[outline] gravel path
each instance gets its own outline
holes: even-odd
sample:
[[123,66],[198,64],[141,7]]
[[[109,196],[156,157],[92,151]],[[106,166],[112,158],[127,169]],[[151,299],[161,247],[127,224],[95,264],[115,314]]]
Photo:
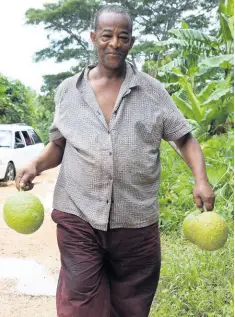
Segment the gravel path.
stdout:
[[59,254],[56,241],[56,228],[50,216],[52,205],[52,197],[56,178],[58,174],[58,169],[53,169],[43,173],[35,179],[35,187],[31,192],[38,196],[41,200],[45,208],[45,219],[43,224],[38,231],[30,235],[22,235],[15,232],[5,224],[2,213],[2,209],[5,199],[11,194],[17,192],[14,183],[8,184],[0,183],[0,232],[1,236],[0,249],[0,317],[56,317],[55,302],[55,295],[57,280],[59,269]]

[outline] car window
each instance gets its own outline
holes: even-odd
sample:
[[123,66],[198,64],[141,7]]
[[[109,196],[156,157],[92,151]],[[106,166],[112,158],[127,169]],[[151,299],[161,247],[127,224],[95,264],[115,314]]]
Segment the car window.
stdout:
[[28,131],[35,144],[39,143],[43,143],[42,142],[39,136],[35,131],[36,130],[31,129]]
[[15,144],[23,143],[24,145],[24,141],[22,139],[19,131],[16,131],[15,134]]
[[32,145],[33,145],[33,143],[27,131],[21,131],[25,140],[25,142],[27,146]]
[[9,130],[0,130],[0,147],[11,147],[12,145],[12,132]]

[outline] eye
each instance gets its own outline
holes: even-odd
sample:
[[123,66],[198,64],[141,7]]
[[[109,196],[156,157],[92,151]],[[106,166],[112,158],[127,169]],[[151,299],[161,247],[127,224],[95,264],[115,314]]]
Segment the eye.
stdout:
[[104,34],[104,35],[101,36],[105,38],[110,38],[112,36],[108,34]]
[[129,37],[128,36],[123,34],[124,35],[120,35],[119,38],[122,42],[126,42],[125,43],[129,41]]

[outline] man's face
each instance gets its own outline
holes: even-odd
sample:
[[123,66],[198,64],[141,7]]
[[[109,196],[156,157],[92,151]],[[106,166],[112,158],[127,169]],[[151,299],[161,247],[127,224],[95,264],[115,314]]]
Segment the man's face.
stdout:
[[123,66],[125,59],[135,40],[132,36],[130,21],[127,16],[121,14],[108,12],[104,12],[99,17],[97,29],[96,33],[91,32],[91,39],[97,48],[99,63],[101,63],[107,68],[111,69],[115,69]]

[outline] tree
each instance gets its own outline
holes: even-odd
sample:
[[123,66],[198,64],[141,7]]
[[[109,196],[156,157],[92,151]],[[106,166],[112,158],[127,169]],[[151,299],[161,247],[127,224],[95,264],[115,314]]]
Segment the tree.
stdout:
[[36,98],[36,94],[30,89],[26,87],[19,81],[11,81],[6,77],[0,74],[0,123],[12,123],[23,122],[30,125],[34,125],[34,106]]
[[47,144],[49,141],[49,134],[48,132],[53,120],[54,112],[54,106],[55,108],[54,101],[54,92],[52,91],[50,92],[49,92],[45,95],[39,95],[37,99],[37,102],[35,106],[35,127],[39,132],[40,137],[41,137],[44,144]]
[[128,8],[133,15],[136,27],[142,35],[153,35],[158,41],[168,39],[168,31],[177,25],[181,21],[184,14],[188,13],[185,20],[191,27],[195,27],[199,29],[205,28],[209,25],[209,20],[206,16],[206,13],[211,12],[212,9],[218,7],[218,0],[210,0],[205,2],[204,0],[170,0],[166,1],[160,0],[156,1],[150,0],[141,1],[131,0],[121,0],[119,3]]
[[[27,23],[33,25],[43,24],[48,34],[48,38],[50,41],[50,46],[35,53],[35,61],[39,61],[47,59],[54,58],[56,62],[60,62],[73,59],[76,60],[76,65],[79,68],[83,67],[87,62],[90,63],[92,59],[93,52],[83,34],[86,31],[90,29],[91,24],[91,20],[95,12],[99,9],[100,5],[96,0],[62,0],[57,3],[45,3],[43,9],[29,9],[26,14]],[[56,32],[58,36],[56,38]]]
[[[36,25],[43,24],[48,34],[48,39],[50,40],[49,47],[43,49],[35,53],[35,60],[40,61],[50,58],[54,58],[56,62],[75,59],[75,68],[71,71],[79,71],[84,65],[93,61],[94,56],[94,52],[85,33],[91,29],[92,25],[92,18],[97,10],[104,4],[116,3],[116,1],[78,0],[59,0],[58,3],[45,3],[43,9],[29,9],[26,13],[26,20],[27,24]],[[217,5],[217,0],[208,0],[206,6],[203,0],[168,0],[167,2],[162,0],[146,0],[142,1],[130,0],[122,0],[118,3],[128,8],[134,19],[134,27],[140,36],[152,35],[155,39],[160,40],[167,38],[168,34],[168,30],[175,26],[181,19],[183,13],[188,10],[199,9],[197,15],[192,15],[187,18],[188,24],[193,19],[194,23],[200,23],[200,25],[206,27],[209,21],[202,18],[204,11],[209,11]],[[135,50],[135,54],[131,52],[130,57],[133,63],[135,63],[135,57],[140,53]]]
[[146,62],[144,66],[144,70],[150,73],[164,83],[175,102],[179,108],[184,114],[195,126],[197,131],[205,131],[212,134],[226,131],[226,123],[233,124],[233,105],[234,101],[233,92],[233,66],[234,62],[233,49],[233,0],[227,0],[220,4],[219,11],[220,29],[216,37],[210,36],[197,30],[189,29],[187,24],[183,21],[183,28],[169,31],[171,36],[168,40],[159,42],[151,49],[158,52],[159,59],[156,61],[151,60]]
[[44,85],[41,87],[41,91],[44,92],[49,93],[54,90],[55,90],[56,86],[57,88],[61,82],[65,79],[73,75],[74,74],[70,71],[66,71],[68,72],[64,72],[54,75],[44,75],[43,77],[44,81]]

